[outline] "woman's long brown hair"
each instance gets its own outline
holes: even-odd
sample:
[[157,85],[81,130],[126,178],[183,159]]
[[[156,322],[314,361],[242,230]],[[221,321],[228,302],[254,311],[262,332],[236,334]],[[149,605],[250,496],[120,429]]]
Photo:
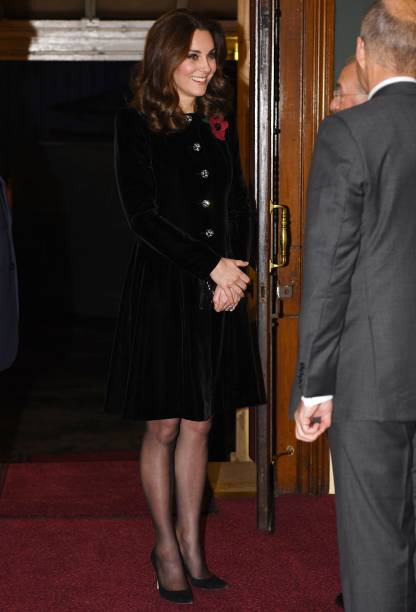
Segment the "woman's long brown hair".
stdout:
[[223,117],[231,108],[231,97],[229,85],[223,74],[223,68],[226,58],[226,44],[223,30],[218,23],[187,9],[175,9],[163,15],[153,24],[147,36],[143,60],[137,76],[132,82],[133,98],[130,105],[145,115],[151,129],[156,132],[183,129],[186,124],[185,116],[179,106],[179,96],[174,85],[173,74],[178,65],[187,57],[195,30],[204,30],[210,33],[214,42],[217,66],[216,72],[209,83],[205,95],[196,99],[196,111],[209,118],[216,116]]

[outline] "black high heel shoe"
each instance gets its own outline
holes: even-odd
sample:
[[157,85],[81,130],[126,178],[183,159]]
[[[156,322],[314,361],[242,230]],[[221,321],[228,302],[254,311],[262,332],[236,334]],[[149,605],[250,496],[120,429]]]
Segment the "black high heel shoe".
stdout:
[[192,592],[189,588],[181,590],[169,590],[164,588],[161,583],[157,566],[155,549],[153,549],[150,556],[150,559],[156,574],[157,582],[157,588],[161,597],[170,602],[178,604],[193,604],[193,599]]
[[195,578],[191,575],[189,570],[185,563],[183,559],[183,565],[186,573],[192,586],[196,588],[211,590],[216,590],[229,588],[229,584],[220,578],[213,574],[207,578]]

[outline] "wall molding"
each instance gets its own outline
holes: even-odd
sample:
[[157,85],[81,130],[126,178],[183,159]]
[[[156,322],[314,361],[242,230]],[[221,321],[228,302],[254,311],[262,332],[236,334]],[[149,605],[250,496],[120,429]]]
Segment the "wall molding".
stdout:
[[[138,21],[130,20],[120,21],[93,19],[67,20],[16,20],[0,19],[0,61],[138,61],[142,59],[146,35],[154,21]],[[236,21],[221,21],[221,23],[228,38],[235,37],[237,32]]]

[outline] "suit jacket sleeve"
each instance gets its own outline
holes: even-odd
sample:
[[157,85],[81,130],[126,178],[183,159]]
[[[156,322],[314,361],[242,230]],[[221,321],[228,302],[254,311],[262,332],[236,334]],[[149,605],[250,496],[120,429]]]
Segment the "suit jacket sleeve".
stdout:
[[232,114],[228,119],[230,124],[230,144],[233,163],[233,175],[229,203],[229,217],[232,251],[233,257],[248,261],[255,266],[255,252],[254,229],[256,217],[255,209],[246,184],[242,170],[238,134],[235,118]]
[[195,276],[205,280],[220,260],[220,255],[214,252],[208,245],[185,232],[159,213],[157,202],[157,186],[152,166],[150,143],[150,133],[144,119],[136,111],[124,109],[116,115],[115,138],[115,158],[116,176],[121,202],[131,229],[147,244],[160,254]]
[[302,304],[299,328],[299,349],[297,375],[293,389],[290,411],[292,415],[301,396],[309,397],[329,395],[336,395],[336,376],[340,342],[350,295],[351,281],[360,247],[364,180],[364,164],[358,147],[349,129],[341,117],[333,116],[324,121],[319,131],[313,158],[309,182],[307,220],[306,224]]

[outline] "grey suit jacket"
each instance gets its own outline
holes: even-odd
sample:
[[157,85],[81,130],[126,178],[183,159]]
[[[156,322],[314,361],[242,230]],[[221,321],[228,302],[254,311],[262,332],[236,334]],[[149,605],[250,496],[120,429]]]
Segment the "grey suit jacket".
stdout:
[[18,305],[17,276],[15,255],[13,246],[11,224],[11,217],[6,197],[5,185],[4,181],[0,177],[0,371],[5,369],[11,365],[16,357],[18,342]]
[[301,396],[334,395],[334,421],[351,420],[416,420],[416,83],[402,82],[385,86],[367,103],[339,113],[324,120],[319,131],[310,174],[304,260],[303,295],[299,330],[300,342],[297,371],[290,408],[292,415]]

